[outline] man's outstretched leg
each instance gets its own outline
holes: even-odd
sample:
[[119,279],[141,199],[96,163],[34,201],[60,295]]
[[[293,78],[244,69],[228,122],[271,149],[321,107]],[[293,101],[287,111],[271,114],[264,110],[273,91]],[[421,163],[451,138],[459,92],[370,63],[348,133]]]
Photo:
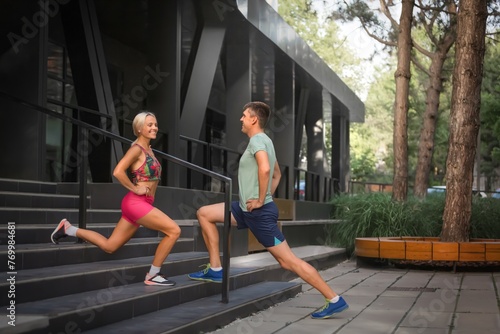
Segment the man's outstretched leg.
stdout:
[[316,312],[312,313],[310,317],[317,319],[325,319],[330,317],[347,309],[348,305],[343,298],[335,293],[323,279],[315,268],[305,261],[297,257],[291,250],[286,241],[284,241],[277,246],[269,247],[267,249],[279,263],[283,269],[290,270],[321,293],[325,299],[325,306]]

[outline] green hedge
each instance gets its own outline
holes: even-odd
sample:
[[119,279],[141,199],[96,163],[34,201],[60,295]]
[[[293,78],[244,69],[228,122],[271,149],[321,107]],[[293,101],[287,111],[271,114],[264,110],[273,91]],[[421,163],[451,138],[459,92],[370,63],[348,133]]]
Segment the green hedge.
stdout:
[[[327,229],[327,240],[330,245],[346,248],[349,254],[353,254],[355,238],[360,237],[426,236],[435,237],[440,235],[442,227],[442,217],[445,201],[445,194],[430,194],[425,199],[409,198],[406,202],[400,203],[391,200],[391,195],[384,193],[366,193],[354,195],[339,195],[332,200],[333,208],[333,218],[343,220],[340,224],[331,225]],[[500,200],[491,198],[474,198],[472,207],[471,228],[470,238],[500,238]]]

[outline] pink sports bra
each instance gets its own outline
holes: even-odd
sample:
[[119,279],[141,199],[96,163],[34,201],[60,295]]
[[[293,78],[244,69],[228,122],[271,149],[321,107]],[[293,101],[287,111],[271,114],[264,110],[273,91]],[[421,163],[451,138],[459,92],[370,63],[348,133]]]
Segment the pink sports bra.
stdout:
[[160,180],[161,172],[161,166],[160,164],[154,155],[150,155],[142,146],[138,144],[133,144],[140,147],[145,154],[146,158],[143,164],[139,168],[132,172],[132,181],[135,185],[137,182],[148,181],[155,181]]

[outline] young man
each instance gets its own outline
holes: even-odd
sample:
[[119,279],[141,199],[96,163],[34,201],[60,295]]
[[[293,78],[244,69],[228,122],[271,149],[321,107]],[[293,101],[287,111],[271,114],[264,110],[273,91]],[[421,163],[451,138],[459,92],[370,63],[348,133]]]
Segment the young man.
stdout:
[[[292,271],[309,284],[318,290],[326,299],[325,307],[311,314],[312,318],[320,319],[327,318],[348,308],[348,304],[329,287],[314,267],[296,256],[291,250],[277,224],[278,214],[278,209],[272,198],[280,180],[281,174],[271,139],[264,133],[264,129],[270,116],[270,109],[267,104],[260,102],[250,102],[244,106],[243,114],[240,120],[242,124],[242,131],[250,138],[249,143],[239,162],[238,176],[239,192],[239,200],[232,203],[231,225],[236,225],[238,229],[249,228],[261,244],[268,250],[284,269]],[[224,203],[218,203],[202,207],[196,212],[209,255],[209,263],[204,270],[187,275],[190,279],[221,283],[222,279],[222,270],[219,249],[219,235],[215,224],[224,221]]]

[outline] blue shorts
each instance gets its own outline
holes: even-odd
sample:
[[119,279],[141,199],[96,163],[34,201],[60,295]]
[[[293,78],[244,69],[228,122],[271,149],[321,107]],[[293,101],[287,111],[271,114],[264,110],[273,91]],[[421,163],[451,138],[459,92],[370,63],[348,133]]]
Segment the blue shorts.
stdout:
[[278,209],[275,203],[271,202],[266,204],[260,208],[252,210],[252,212],[244,212],[240,207],[238,201],[233,201],[231,206],[232,214],[236,220],[238,229],[243,229],[248,228],[254,235],[260,244],[261,243],[265,248],[276,246],[283,242],[285,238],[281,231],[279,230],[277,222],[278,218]]

